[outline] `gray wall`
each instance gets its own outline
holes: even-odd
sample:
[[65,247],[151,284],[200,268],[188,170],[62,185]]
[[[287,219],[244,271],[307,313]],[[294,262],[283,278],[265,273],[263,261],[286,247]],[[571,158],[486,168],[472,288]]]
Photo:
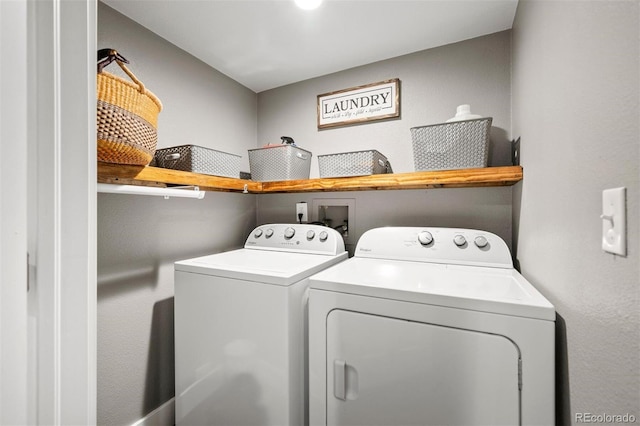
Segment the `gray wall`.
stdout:
[[[517,239],[517,253],[523,274],[555,304],[558,314],[558,334],[559,424],[576,423],[575,413],[632,414],[639,418],[640,377],[639,222],[639,66],[639,3],[635,1],[580,2],[576,1],[520,1],[513,30],[513,134],[523,137],[521,157],[525,180],[514,189],[514,227]],[[620,257],[601,251],[601,193],[604,188],[627,187],[628,256]]]
[[[511,245],[513,217],[513,245],[523,272],[558,308],[558,374],[559,424],[575,423],[574,412],[638,415],[640,349],[638,223],[639,47],[638,2],[546,2],[521,0],[513,32],[504,32],[417,53],[264,92],[257,96],[103,5],[99,7],[99,47],[117,47],[134,62],[130,68],[166,103],[160,118],[160,147],[192,142],[244,155],[247,148],[278,142],[281,135],[293,136],[300,146],[314,152],[312,176],[318,176],[316,155],[375,148],[388,156],[396,172],[413,171],[409,127],[440,122],[452,116],[458,104],[470,103],[474,112],[493,116],[491,165],[509,164],[509,139],[521,136],[525,180],[514,187],[495,188],[262,195],[208,194],[204,201],[101,195],[98,201],[99,328],[98,333],[98,420],[100,424],[126,424],[138,419],[172,396],[172,261],[238,246],[255,223],[294,221],[294,202],[324,198],[355,199],[356,220],[353,229],[357,235],[376,225],[420,225],[477,227],[498,233]],[[317,94],[397,77],[402,81],[402,119],[319,131],[315,128]],[[600,251],[600,220],[601,190],[626,185],[628,201],[628,257],[617,257]]]
[[[98,195],[98,407],[97,420],[100,425],[132,424],[174,396],[173,296],[173,261],[239,247],[255,224],[255,196],[251,195],[209,192],[203,200],[198,200],[102,194]],[[108,7],[98,3],[98,48],[115,47],[131,61],[130,68],[165,105],[159,117],[159,147],[194,144],[243,155],[244,170],[248,170],[246,150],[256,146],[256,94],[216,71]],[[106,70],[123,75],[113,63]]]
[[[510,77],[510,31],[505,31],[360,67],[263,92],[258,94],[258,140],[260,144],[279,143],[282,135],[292,136],[301,148],[310,150],[313,154],[311,177],[318,177],[317,155],[372,149],[377,149],[389,159],[395,172],[414,172],[410,131],[411,127],[440,123],[453,116],[458,104],[470,104],[472,112],[493,117],[490,165],[510,165],[510,149],[507,143],[511,120]],[[316,103],[319,94],[385,80],[398,77],[401,81],[401,118],[318,131],[316,123],[317,112]]]
[[[247,149],[255,147],[257,127],[257,98],[255,93],[197,59],[106,5],[99,3],[98,14],[98,48],[115,48],[131,62],[127,67],[163,102],[163,109],[158,118],[158,148],[189,144],[194,144],[242,156],[242,170],[248,170]],[[109,72],[129,79],[114,62],[105,69]]]
[[347,242],[347,250],[353,255],[355,244],[361,235],[368,229],[385,226],[425,226],[458,227],[487,230],[501,236],[510,247],[512,233],[511,224],[512,218],[511,187],[499,188],[474,188],[423,190],[381,191],[367,191],[257,195],[257,223],[274,223],[281,222],[290,223],[296,221],[295,206],[296,202],[307,202],[311,221],[318,219],[311,210],[314,200],[334,199],[345,200],[352,200],[355,208],[355,220],[349,224],[350,238]]
[[[292,136],[299,146],[313,153],[311,176],[318,177],[317,155],[332,153],[376,149],[388,157],[395,172],[414,172],[410,127],[440,123],[454,115],[458,104],[471,104],[472,112],[493,117],[490,152],[490,165],[509,165],[511,161],[509,131],[511,123],[511,32],[505,31],[356,68],[264,92],[258,93],[258,140],[260,144],[277,143],[282,135]],[[322,198],[347,198],[355,200],[355,223],[351,223],[351,236],[354,241],[367,229],[385,225],[462,227],[483,229],[496,233],[511,244],[511,221],[512,189],[508,188],[447,189],[404,191],[341,192],[306,194],[258,195],[258,223],[295,221],[295,202]],[[401,118],[318,131],[316,123],[316,96],[320,94],[384,80],[398,77],[401,81]]]

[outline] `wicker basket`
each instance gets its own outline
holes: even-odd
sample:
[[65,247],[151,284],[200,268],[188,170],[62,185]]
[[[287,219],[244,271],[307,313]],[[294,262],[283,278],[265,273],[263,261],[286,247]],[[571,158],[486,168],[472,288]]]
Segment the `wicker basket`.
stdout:
[[486,167],[488,161],[489,139],[492,117],[452,122],[411,128],[415,171],[475,168]]
[[113,163],[139,165],[148,165],[153,158],[157,144],[157,117],[162,108],[160,100],[145,87],[125,65],[121,60],[115,61],[131,79],[133,83],[115,75],[102,71],[97,74],[97,155],[98,161]]

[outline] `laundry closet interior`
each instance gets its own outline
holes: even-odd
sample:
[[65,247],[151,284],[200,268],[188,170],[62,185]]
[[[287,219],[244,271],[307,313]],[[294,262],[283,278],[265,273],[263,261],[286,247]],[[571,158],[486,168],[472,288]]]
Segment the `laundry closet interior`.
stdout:
[[[297,145],[312,152],[311,179],[318,178],[317,155],[374,149],[386,154],[396,174],[414,173],[410,128],[442,122],[451,117],[459,104],[471,104],[473,111],[493,118],[488,164],[508,173],[489,183],[469,184],[464,177],[450,185],[424,181],[398,188],[374,183],[337,190],[283,190],[268,192],[259,187],[223,187],[208,192],[203,200],[98,193],[97,218],[98,317],[97,322],[97,424],[132,424],[171,402],[174,397],[174,265],[176,261],[240,248],[256,225],[271,223],[296,223],[295,203],[307,202],[311,220],[319,220],[320,206],[349,207],[347,249],[352,256],[357,240],[366,230],[386,226],[430,226],[486,230],[503,238],[522,272],[558,310],[556,405],[559,418],[566,420],[576,411],[631,411],[639,389],[637,364],[627,377],[625,366],[637,359],[639,317],[632,304],[638,302],[638,80],[638,56],[622,54],[629,50],[638,53],[638,4],[630,2],[589,3],[520,1],[512,27],[258,92],[247,88],[116,10],[119,1],[98,2],[97,48],[114,48],[130,60],[129,68],[162,100],[163,109],[158,118],[158,148],[192,144],[241,155],[241,170],[249,172],[247,150],[280,142],[281,135],[293,136]],[[318,94],[396,78],[401,82],[400,118],[319,130],[316,123]],[[627,186],[628,256],[615,258],[600,251],[601,190],[617,186]],[[600,391],[583,383],[598,374],[586,366],[589,359],[597,359],[609,373]],[[98,165],[98,180],[130,178],[128,169]],[[513,166],[512,144],[521,137],[521,165]],[[243,49],[231,40],[203,40],[198,43],[227,43],[230,49]],[[599,396],[614,389],[626,396],[615,400]],[[606,358],[612,346],[623,360]],[[593,35],[591,29],[607,27],[606,35]],[[620,123],[624,117],[630,124],[610,127],[603,122]],[[390,19],[390,25],[402,25],[402,16]],[[616,337],[607,335],[612,326],[621,333]],[[590,333],[599,342],[594,345],[584,335]],[[607,302],[605,309],[598,305],[598,298]],[[269,55],[269,44],[265,42],[264,55]],[[580,256],[567,254],[580,248]]]

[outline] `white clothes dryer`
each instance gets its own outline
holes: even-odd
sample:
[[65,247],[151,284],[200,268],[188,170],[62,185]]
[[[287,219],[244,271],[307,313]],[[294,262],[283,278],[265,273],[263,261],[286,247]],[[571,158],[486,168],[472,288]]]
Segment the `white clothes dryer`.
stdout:
[[555,421],[554,396],[554,347],[555,309],[513,266],[509,249],[501,238],[488,232],[464,229],[399,227],[387,227],[366,231],[358,241],[354,257],[317,274],[310,278],[309,321],[310,345],[310,425],[552,425]]
[[295,224],[270,224],[256,227],[247,238],[244,248],[183,261],[175,262],[175,314],[176,424],[181,425],[285,425],[298,426],[307,423],[306,370],[308,276],[348,258],[342,236],[333,229],[315,225]]

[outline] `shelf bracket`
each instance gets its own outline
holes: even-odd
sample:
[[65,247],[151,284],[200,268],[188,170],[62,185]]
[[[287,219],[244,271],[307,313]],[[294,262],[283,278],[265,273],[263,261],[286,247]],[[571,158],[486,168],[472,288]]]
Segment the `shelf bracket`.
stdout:
[[[203,199],[206,193],[205,191],[200,191],[199,186],[182,186],[167,188],[127,185],[116,185],[112,184],[98,183],[97,188],[98,192],[103,193],[138,195],[161,196],[167,199],[174,197],[188,198]],[[188,190],[187,188],[193,188],[192,190]]]

